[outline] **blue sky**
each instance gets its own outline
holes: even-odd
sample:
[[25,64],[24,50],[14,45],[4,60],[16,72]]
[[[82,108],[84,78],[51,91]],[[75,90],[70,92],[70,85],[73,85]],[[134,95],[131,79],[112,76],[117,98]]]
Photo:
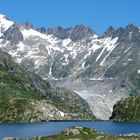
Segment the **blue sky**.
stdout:
[[104,32],[108,26],[112,25],[116,28],[122,26],[124,27],[126,25],[132,23],[140,27],[140,0],[0,0],[0,13],[6,15],[11,19],[19,23],[28,21],[30,22],[36,27],[44,26],[47,27],[61,26],[66,27],[74,26],[78,24],[85,24],[93,28],[96,32],[100,34]]

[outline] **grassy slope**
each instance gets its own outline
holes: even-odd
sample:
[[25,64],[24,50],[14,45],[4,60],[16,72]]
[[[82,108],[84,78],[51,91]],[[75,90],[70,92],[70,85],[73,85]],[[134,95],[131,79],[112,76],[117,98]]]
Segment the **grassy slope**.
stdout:
[[[23,115],[26,109],[29,108],[29,102],[32,100],[40,100],[43,98],[40,95],[33,91],[29,89],[24,87],[20,81],[17,82],[15,76],[5,70],[4,71],[1,67],[0,69],[0,104],[0,121],[22,121],[23,119]],[[17,114],[19,115],[16,115]],[[10,117],[11,116],[13,117]]]
[[[30,100],[39,100],[46,99],[52,102],[50,103],[52,104],[62,111],[69,113],[77,113],[77,112],[85,114],[82,116],[75,117],[72,119],[78,119],[76,118],[83,119],[92,119],[91,115],[89,115],[88,105],[87,104],[84,100],[74,93],[65,89],[57,88],[52,88],[47,81],[42,80],[42,78],[31,73],[27,72],[14,62],[12,58],[6,53],[5,53],[0,50],[0,115],[0,121],[6,121],[9,115],[11,116],[10,112],[15,112],[15,109],[18,114],[24,113],[25,109],[30,107]],[[17,118],[14,120],[19,121],[20,119],[21,118]]]

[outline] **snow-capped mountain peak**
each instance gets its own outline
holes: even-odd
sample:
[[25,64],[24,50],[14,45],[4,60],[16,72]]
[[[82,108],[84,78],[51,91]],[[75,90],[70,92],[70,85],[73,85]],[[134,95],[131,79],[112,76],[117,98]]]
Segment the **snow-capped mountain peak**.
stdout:
[[4,15],[0,14],[0,38],[4,32],[12,25],[14,24],[14,22],[7,19],[8,18]]
[[[29,64],[32,65],[29,69],[34,70],[35,68],[36,73],[40,75],[44,79],[48,78],[59,79],[71,76],[82,75],[85,77],[84,73],[89,69],[95,66],[99,68],[103,68],[108,67],[116,62],[119,57],[119,55],[112,58],[114,52],[122,42],[132,41],[139,40],[139,31],[137,31],[137,27],[133,25],[129,25],[124,28],[115,29],[110,26],[103,36],[99,36],[89,27],[81,24],[76,26],[72,28],[68,28],[66,29],[61,27],[51,28],[47,29],[43,28],[36,30],[31,23],[28,22],[24,24],[14,24],[14,22],[7,20],[6,16],[0,15],[1,22],[1,26],[6,27],[1,37],[1,42],[0,46],[14,57],[16,61],[22,64],[27,68]],[[90,74],[89,78],[99,78],[103,76],[103,73],[98,73],[100,74],[94,75]]]

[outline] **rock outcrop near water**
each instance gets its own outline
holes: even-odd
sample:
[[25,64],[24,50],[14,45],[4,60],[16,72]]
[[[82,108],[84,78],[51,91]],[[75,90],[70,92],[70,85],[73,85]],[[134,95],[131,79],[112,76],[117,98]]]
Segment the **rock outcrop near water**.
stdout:
[[136,121],[140,122],[140,97],[138,96],[132,96],[134,97],[129,97],[125,99],[123,99],[119,101],[114,105],[113,110],[112,116],[109,118],[114,120],[117,121],[129,121],[138,122]]

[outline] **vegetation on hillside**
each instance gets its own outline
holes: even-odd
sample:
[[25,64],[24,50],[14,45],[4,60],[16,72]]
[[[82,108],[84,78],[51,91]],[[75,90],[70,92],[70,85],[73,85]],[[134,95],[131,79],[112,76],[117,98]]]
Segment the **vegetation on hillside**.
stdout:
[[137,121],[140,122],[140,96],[132,96],[127,98],[126,98],[119,101],[115,104],[113,108],[113,112],[111,118],[109,118],[115,120],[120,121],[135,121],[133,122]]
[[[61,111],[72,114],[77,113],[77,115],[72,116],[72,115],[68,118],[71,119],[93,119],[92,114],[89,108],[87,103],[79,96],[74,93],[74,92],[67,90],[64,88],[52,88],[47,81],[45,81],[40,77],[30,72],[28,72],[15,63],[11,57],[6,53],[0,50],[0,120],[1,122],[6,121],[26,121],[26,117],[22,118],[23,115],[27,111],[27,107],[29,109],[28,112],[30,111],[33,112],[33,107],[36,107],[31,105],[31,102],[34,102],[44,100],[49,101],[49,105],[50,103],[54,109],[54,106],[60,110]],[[31,120],[32,119],[28,117],[27,121]],[[30,115],[31,118],[34,115]],[[56,117],[58,117],[57,114]]]

